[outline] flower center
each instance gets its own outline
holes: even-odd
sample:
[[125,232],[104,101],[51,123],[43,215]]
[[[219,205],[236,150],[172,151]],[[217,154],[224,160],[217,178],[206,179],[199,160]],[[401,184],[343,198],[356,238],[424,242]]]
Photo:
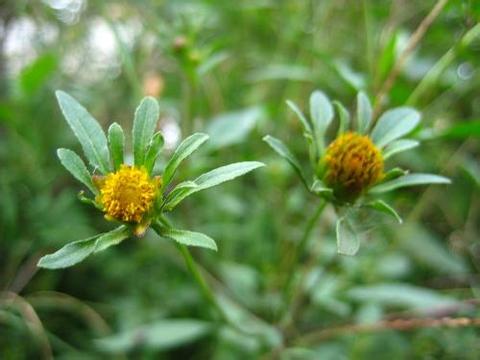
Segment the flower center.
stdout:
[[328,186],[332,188],[337,199],[349,202],[353,201],[367,189],[379,181],[383,176],[384,162],[380,151],[373,143],[368,136],[364,136],[353,132],[349,132],[340,136],[328,146],[326,153],[322,161],[325,167],[324,181]]
[[108,174],[105,178],[100,188],[100,201],[103,205],[106,216],[111,217],[124,222],[133,222],[140,223],[147,212],[152,208],[158,185],[157,181],[150,178],[146,170],[126,165],[122,165],[117,172]]

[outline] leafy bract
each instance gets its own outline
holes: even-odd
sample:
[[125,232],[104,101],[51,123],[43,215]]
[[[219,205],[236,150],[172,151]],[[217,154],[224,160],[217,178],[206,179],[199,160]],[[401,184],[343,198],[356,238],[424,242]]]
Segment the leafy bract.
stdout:
[[381,148],[393,141],[409,133],[417,126],[420,121],[420,114],[415,109],[407,107],[399,107],[385,112],[379,119],[371,134],[372,139],[377,146]]
[[86,186],[93,194],[97,194],[98,192],[92,181],[91,176],[86,167],[83,161],[76,153],[71,150],[62,148],[57,150],[57,155],[61,163],[75,178]]
[[152,97],[145,97],[136,110],[132,132],[134,163],[136,166],[140,166],[144,165],[147,147],[153,137],[159,116],[159,106],[157,101]]

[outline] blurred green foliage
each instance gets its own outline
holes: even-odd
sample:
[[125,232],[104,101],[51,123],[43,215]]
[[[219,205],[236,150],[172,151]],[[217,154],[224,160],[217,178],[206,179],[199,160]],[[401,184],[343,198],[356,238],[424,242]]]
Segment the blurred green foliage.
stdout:
[[[281,296],[291,254],[317,201],[305,192],[292,170],[260,140],[267,132],[284,139],[302,161],[309,162],[299,124],[284,102],[290,98],[306,111],[310,92],[318,87],[344,104],[353,104],[356,91],[363,90],[374,100],[412,34],[434,5],[436,1],[312,0],[183,1],[7,0],[0,3],[0,353],[1,359],[57,358],[122,358],[249,359],[263,356],[290,359],[409,358],[476,359],[480,357],[478,325],[411,328],[407,331],[393,330],[334,332],[342,324],[369,324],[398,317],[479,317],[480,212],[479,189],[480,54],[479,5],[475,0],[450,0],[414,50],[386,97],[386,107],[413,105],[423,114],[422,128],[416,135],[425,140],[420,147],[395,159],[411,171],[440,173],[453,179],[451,187],[411,188],[387,197],[405,219],[404,225],[370,215],[362,219],[363,248],[355,258],[337,256],[332,225],[336,221],[330,208],[318,224],[298,276],[306,268],[308,275],[299,313],[293,328],[284,335],[277,329],[282,309]],[[53,97],[57,88],[75,95],[106,127],[115,120],[130,130],[132,111],[145,94],[157,97],[162,107],[161,126],[171,150],[179,139],[195,131],[209,132],[212,144],[184,165],[185,178],[221,164],[244,160],[266,161],[268,167],[216,190],[195,195],[178,208],[172,222],[207,233],[218,241],[218,254],[200,250],[193,252],[228,312],[249,335],[219,323],[187,273],[174,245],[149,233],[142,239],[131,239],[74,267],[63,271],[37,270],[37,258],[71,241],[110,229],[95,212],[75,199],[80,186],[61,168],[54,151],[60,146],[80,150],[62,117]],[[308,333],[321,330],[324,335],[311,343],[301,342]]]

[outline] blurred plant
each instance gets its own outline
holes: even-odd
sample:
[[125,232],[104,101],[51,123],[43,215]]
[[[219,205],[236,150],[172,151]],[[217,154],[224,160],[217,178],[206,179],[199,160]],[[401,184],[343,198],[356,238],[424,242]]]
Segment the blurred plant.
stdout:
[[[450,180],[441,176],[429,174],[411,174],[407,171],[397,167],[384,172],[384,162],[397,153],[411,149],[419,145],[419,141],[401,138],[413,131],[420,122],[420,114],[411,107],[399,107],[386,111],[375,124],[372,115],[372,106],[367,96],[361,92],[357,95],[357,110],[355,126],[350,126],[351,116],[344,106],[339,102],[334,102],[339,118],[338,130],[333,141],[326,147],[326,133],[334,117],[334,107],[326,95],[320,91],[314,91],[310,98],[310,119],[307,118],[293,102],[287,100],[287,105],[295,112],[303,126],[304,133],[309,149],[312,178],[310,182],[305,174],[306,170],[282,141],[269,135],[263,138],[278,154],[287,160],[297,173],[308,191],[324,200],[315,214],[311,225],[319,217],[326,203],[334,204],[338,217],[336,225],[337,249],[340,254],[355,255],[359,248],[360,242],[354,224],[354,214],[360,209],[369,208],[392,216],[401,223],[401,218],[393,208],[381,199],[376,199],[377,195],[404,187],[426,184],[449,184]],[[308,237],[304,237],[298,247],[301,254]]]
[[94,197],[89,199],[82,190],[79,195],[80,200],[93,206],[105,213],[105,219],[122,224],[112,231],[69,243],[55,253],[44,256],[39,260],[38,266],[51,269],[63,268],[74,265],[91,255],[118,244],[130,236],[142,236],[150,226],[161,236],[175,240],[178,244],[190,268],[192,260],[185,246],[198,246],[216,250],[216,242],[205,234],[172,228],[163,214],[172,210],[187,197],[193,194],[245,174],[264,165],[259,162],[252,161],[235,163],[220,167],[204,174],[192,181],[184,181],[170,188],[170,185],[180,163],[191,154],[208,139],[208,135],[200,133],[193,134],[180,144],[166,165],[162,174],[155,174],[153,168],[164,142],[161,132],[155,132],[159,114],[159,106],[155,99],[148,97],[143,99],[136,111],[132,132],[134,165],[124,164],[124,152],[125,142],[123,130],[117,123],[113,123],[108,130],[108,140],[98,122],[74,98],[61,91],[57,91],[58,102],[67,121],[82,146],[85,155],[93,169],[93,173],[89,172],[83,160],[73,151],[66,149],[59,149],[57,153],[62,164],[73,176],[87,187]]

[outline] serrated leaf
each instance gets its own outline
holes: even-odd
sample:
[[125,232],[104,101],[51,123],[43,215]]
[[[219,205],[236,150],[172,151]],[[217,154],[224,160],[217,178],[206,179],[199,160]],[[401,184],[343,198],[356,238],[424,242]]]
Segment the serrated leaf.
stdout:
[[393,141],[409,133],[417,126],[420,121],[420,114],[415,109],[407,107],[399,107],[385,112],[379,119],[371,134],[371,138],[376,145],[381,148]]
[[343,217],[338,219],[336,225],[337,250],[339,254],[350,256],[354,255],[358,252],[360,245],[360,241],[351,224],[347,217]]
[[373,187],[369,191],[369,193],[374,194],[382,193],[390,191],[399,188],[419,185],[430,184],[449,184],[452,182],[447,178],[442,176],[430,174],[409,174],[393,180],[382,183]]
[[419,142],[415,140],[405,139],[402,139],[391,142],[389,145],[388,144],[384,150],[383,156],[384,160],[388,159],[389,158],[395,154],[417,147],[420,143]]
[[337,111],[339,118],[339,124],[337,134],[337,137],[346,132],[350,125],[350,114],[343,104],[338,101],[334,101],[333,104]]
[[99,169],[104,174],[108,173],[111,169],[109,151],[106,137],[99,123],[91,116],[89,112],[72,97],[63,91],[56,91],[56,96],[60,107],[65,118],[81,145],[86,157],[92,166]]
[[163,319],[154,323],[131,329],[94,341],[101,350],[114,353],[121,352],[125,352],[137,347],[153,350],[167,350],[172,348],[190,343],[207,334],[212,329],[211,324],[206,322],[192,319]]
[[124,144],[125,142],[123,130],[118,123],[114,123],[109,126],[108,132],[108,139],[112,161],[115,170],[118,170],[124,162]]
[[286,103],[289,108],[295,113],[303,126],[305,132],[308,133],[312,133],[312,128],[309,122],[302,112],[293,101],[287,100]]
[[147,147],[153,137],[157,124],[159,116],[159,111],[160,111],[158,103],[153,97],[145,97],[141,102],[135,112],[134,122],[132,131],[134,162],[135,166],[140,166],[144,165],[145,159],[145,154],[147,150]]
[[382,200],[375,200],[375,201],[365,204],[365,206],[372,208],[378,211],[393,217],[401,224],[403,222],[401,217],[398,214],[392,207]]
[[310,113],[313,125],[313,130],[318,148],[319,153],[323,153],[324,143],[324,139],[325,133],[328,127],[333,119],[334,114],[332,105],[329,99],[323,92],[317,90],[312,93],[310,97]]
[[263,163],[254,161],[247,161],[245,162],[240,162],[227,165],[220,167],[203,174],[197,178],[195,180],[181,183],[176,188],[171,191],[166,200],[166,209],[169,210],[173,209],[181,201],[187,197],[195,193],[209,188],[243,175],[257,168],[265,166]]
[[129,237],[129,230],[127,226],[123,225],[109,232],[103,234],[96,240],[95,244],[94,253],[97,253],[106,249],[112,246],[117,245],[124,240]]
[[163,173],[163,187],[169,184],[181,162],[190,155],[210,137],[206,134],[200,133],[196,133],[183,140],[182,142],[177,148],[167,164]]
[[72,242],[66,245],[54,253],[42,257],[36,266],[49,269],[56,269],[70,267],[82,261],[87,257],[92,254],[95,249],[97,238],[101,235],[97,235],[90,238]]
[[152,139],[149,144],[146,155],[145,160],[145,168],[147,169],[148,173],[151,173],[154,167],[156,161],[163,147],[164,143],[164,138],[161,132],[156,132],[158,133],[155,133]]
[[300,178],[308,190],[309,188],[308,183],[304,174],[301,166],[298,160],[282,141],[274,137],[267,135],[263,139],[275,152],[288,161],[288,162],[294,169]]
[[372,119],[372,107],[369,99],[365,93],[359,92],[357,96],[357,125],[359,134],[364,134],[368,132]]
[[176,229],[170,228],[162,227],[159,234],[164,237],[172,239],[181,244],[188,246],[193,246],[206,248],[211,249],[217,251],[217,246],[214,240],[208,236],[202,233]]
[[93,194],[97,194],[99,192],[94,185],[90,174],[87,169],[85,164],[81,158],[74,152],[71,150],[62,148],[57,150],[57,155],[61,163],[75,178],[86,186]]

